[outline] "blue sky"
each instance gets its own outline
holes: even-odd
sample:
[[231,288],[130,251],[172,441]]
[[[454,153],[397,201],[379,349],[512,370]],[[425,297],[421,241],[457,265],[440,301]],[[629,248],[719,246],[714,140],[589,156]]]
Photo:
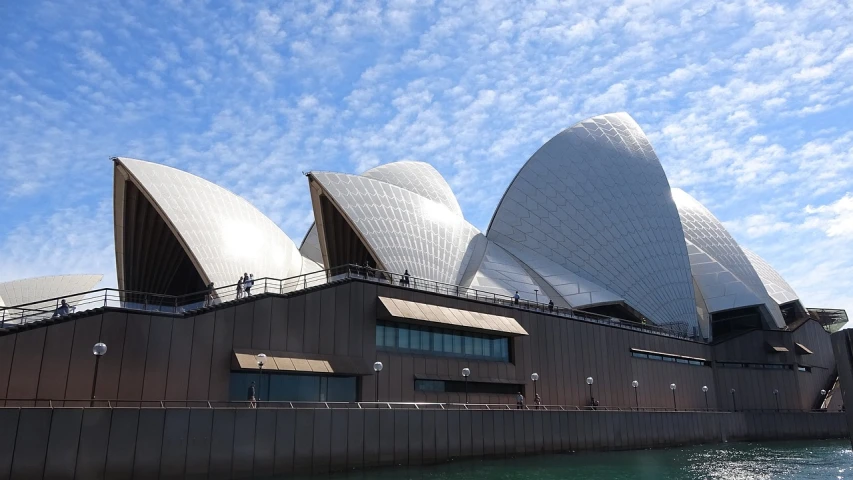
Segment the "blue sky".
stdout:
[[55,273],[106,273],[106,285],[115,285],[112,219],[112,155],[130,156],[173,165],[218,183],[249,199],[299,243],[312,218],[304,170],[359,172],[381,163],[410,159],[430,162],[449,180],[469,220],[484,231],[498,200],[518,169],[548,138],[588,116],[626,110],[638,121],[652,142],[672,184],[689,191],[721,219],[739,241],[764,257],[786,277],[808,306],[853,308],[853,27],[853,6],[840,2],[793,3],[704,1],[548,2],[487,1],[293,2],[289,3],[186,1],[30,1],[0,6],[0,242],[0,280]]

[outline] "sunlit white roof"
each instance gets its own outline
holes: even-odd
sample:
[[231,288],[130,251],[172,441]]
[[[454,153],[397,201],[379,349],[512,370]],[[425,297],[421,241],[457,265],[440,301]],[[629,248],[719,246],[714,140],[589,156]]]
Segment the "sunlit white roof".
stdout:
[[[87,292],[93,290],[102,279],[104,275],[96,274],[71,274],[67,275],[44,276],[17,280],[0,283],[0,306],[15,306],[28,304],[41,300],[70,296],[74,294]],[[26,308],[37,309],[43,307],[39,305],[31,305]],[[83,297],[74,299],[69,298],[69,303],[75,303]]]
[[[303,259],[293,241],[272,221],[246,200],[219,186],[194,175],[171,167],[129,158],[117,158],[118,169],[142,191],[171,229],[191,259],[205,283],[214,282],[216,286],[233,285],[244,272],[250,272],[256,277],[285,278],[300,275],[303,269]],[[119,287],[123,286],[123,229],[124,221],[123,194],[124,182],[117,181],[115,196],[116,246]]]
[[444,205],[451,211],[461,216],[462,212],[457,200],[449,185],[437,170],[431,165],[425,162],[407,161],[399,161],[375,167],[363,173],[362,176],[389,183]]
[[745,247],[741,247],[748,260],[749,260],[762,282],[768,294],[780,305],[793,301],[799,300],[799,297],[790,285],[785,280],[768,262],[758,255]]
[[[523,262],[558,291],[563,288],[562,297],[571,304],[578,302],[604,303],[621,300],[656,323],[697,327],[697,313],[683,233],[665,174],[651,145],[640,128],[628,114],[618,113],[591,118],[564,130],[539,149],[522,168],[507,190],[493,217],[487,236]],[[528,258],[535,257],[543,260],[536,262]]]
[[375,255],[380,267],[393,272],[409,271],[412,276],[450,284],[458,284],[465,269],[466,252],[470,243],[480,232],[446,204],[393,184],[363,176],[326,172],[312,172],[310,176],[346,217],[348,221]]
[[700,203],[681,189],[672,188],[672,196],[677,206],[688,245],[694,245],[690,252],[691,269],[711,313],[733,308],[760,305],[765,307],[773,322],[779,328],[783,328],[785,324],[782,314],[777,304],[768,294],[761,280],[744,252],[718,219]]

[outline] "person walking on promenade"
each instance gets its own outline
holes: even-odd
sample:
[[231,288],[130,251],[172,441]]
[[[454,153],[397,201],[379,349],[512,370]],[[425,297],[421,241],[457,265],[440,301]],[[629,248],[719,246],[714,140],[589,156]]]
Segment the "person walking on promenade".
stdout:
[[253,274],[248,274],[248,275],[244,273],[244,275],[246,279],[244,283],[244,288],[247,297],[251,295],[251,289],[254,283],[254,281]]
[[537,393],[536,392],[534,401],[536,406],[534,407],[538,410],[540,408],[542,401],[540,395]]
[[243,292],[244,278],[245,277],[241,276],[238,281],[237,284],[237,292],[236,299],[241,299]]
[[517,409],[523,409],[524,405],[524,397],[520,391],[519,391],[516,398],[517,400]]
[[549,300],[548,308],[549,312],[549,313],[553,313],[554,305],[553,300]]
[[255,382],[251,382],[250,386],[248,387],[247,398],[250,403],[250,408],[256,408],[256,400],[257,402],[256,395]]
[[407,288],[409,286],[410,278],[409,272],[406,268],[403,277],[403,286],[404,284]]
[[207,290],[205,298],[205,305],[206,307],[214,305],[213,304],[214,286],[214,282],[210,282],[207,286]]
[[519,305],[519,302],[520,296],[518,292],[519,291],[516,291],[513,297],[515,306],[516,305]]

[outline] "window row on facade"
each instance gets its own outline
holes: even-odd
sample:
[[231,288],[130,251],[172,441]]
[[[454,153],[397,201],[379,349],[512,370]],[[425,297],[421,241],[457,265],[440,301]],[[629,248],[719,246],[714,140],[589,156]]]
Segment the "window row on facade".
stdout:
[[358,383],[356,377],[303,375],[270,373],[231,372],[229,397],[231,401],[244,401],[249,400],[248,396],[249,386],[254,382],[256,398],[262,401],[291,401],[314,402],[357,402]]
[[703,359],[682,356],[671,354],[667,354],[655,352],[649,352],[632,349],[631,351],[632,357],[646,359],[669,362],[689,365],[698,366],[710,366],[710,362]]
[[421,326],[394,322],[378,321],[376,329],[376,346],[380,349],[405,351],[411,353],[472,358],[493,361],[510,362],[510,345],[509,338],[498,336],[465,332],[441,328]]

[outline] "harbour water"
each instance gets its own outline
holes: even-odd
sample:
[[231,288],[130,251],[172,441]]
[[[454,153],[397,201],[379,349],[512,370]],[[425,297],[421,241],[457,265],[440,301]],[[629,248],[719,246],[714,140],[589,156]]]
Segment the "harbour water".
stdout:
[[328,480],[553,480],[561,479],[608,480],[685,480],[714,479],[737,480],[796,480],[853,479],[853,452],[849,441],[826,441],[796,442],[733,443],[655,450],[547,455],[506,459],[467,460],[432,466],[405,468],[388,468],[337,474],[321,478]]

